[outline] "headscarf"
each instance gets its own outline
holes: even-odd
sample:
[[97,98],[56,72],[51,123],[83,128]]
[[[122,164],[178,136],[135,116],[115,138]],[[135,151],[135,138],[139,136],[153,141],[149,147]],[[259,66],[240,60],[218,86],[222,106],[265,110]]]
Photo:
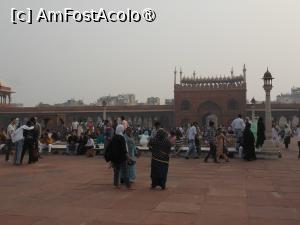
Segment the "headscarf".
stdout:
[[119,124],[116,128],[116,132],[115,130],[116,135],[120,135],[123,136],[124,130],[125,130],[123,125]]
[[244,135],[247,135],[251,132],[250,127],[251,129],[251,124],[248,122],[246,122],[246,125],[244,131]]

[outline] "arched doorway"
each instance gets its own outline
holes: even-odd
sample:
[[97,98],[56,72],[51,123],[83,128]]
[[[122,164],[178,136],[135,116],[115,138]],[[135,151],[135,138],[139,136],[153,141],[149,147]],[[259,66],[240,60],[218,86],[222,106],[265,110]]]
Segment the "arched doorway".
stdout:
[[203,125],[208,126],[209,121],[213,121],[215,124],[215,126],[218,126],[219,123],[222,123],[222,121],[220,121],[220,118],[222,118],[222,110],[220,106],[216,103],[212,101],[205,101],[205,102],[199,105],[198,111],[202,124]]
[[216,128],[217,126],[218,128],[218,116],[215,114],[212,113],[208,113],[204,115],[202,119],[202,123],[203,125],[208,126],[210,121],[213,121]]

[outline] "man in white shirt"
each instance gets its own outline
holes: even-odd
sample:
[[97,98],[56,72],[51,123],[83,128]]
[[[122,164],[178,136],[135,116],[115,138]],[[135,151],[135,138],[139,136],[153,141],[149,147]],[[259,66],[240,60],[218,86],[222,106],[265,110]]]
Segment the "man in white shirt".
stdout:
[[272,138],[273,144],[277,146],[278,148],[279,144],[279,140],[280,140],[277,128],[276,127],[274,123],[272,126]]
[[71,125],[71,129],[72,131],[76,131],[77,132],[79,124],[79,122],[77,120],[73,119],[73,121]]
[[244,128],[245,128],[245,123],[243,119],[242,118],[241,114],[239,114],[237,118],[233,120],[233,123],[232,121],[231,126],[235,134],[236,140],[236,151],[239,151],[239,148],[242,143],[241,142],[242,137]]
[[17,122],[16,118],[12,118],[7,128],[7,138],[6,143],[7,147],[6,148],[5,161],[7,162],[9,161],[9,157],[12,149],[13,144],[12,139],[12,137],[16,129],[16,120]]
[[86,155],[89,157],[94,157],[96,153],[95,149],[94,151],[95,146],[94,141],[92,137],[92,136],[89,135],[87,142],[87,144],[85,146],[86,151]]
[[23,148],[23,144],[24,140],[23,133],[24,130],[33,130],[34,128],[34,126],[29,127],[25,125],[24,125],[16,129],[12,135],[12,141],[15,145],[16,153],[15,151],[14,161],[14,165],[20,165],[21,156]]
[[189,148],[186,154],[186,159],[189,159],[189,157],[191,153],[195,154],[196,150],[195,140],[197,133],[197,129],[196,127],[197,123],[195,122],[193,122],[192,126],[188,129],[187,133]]

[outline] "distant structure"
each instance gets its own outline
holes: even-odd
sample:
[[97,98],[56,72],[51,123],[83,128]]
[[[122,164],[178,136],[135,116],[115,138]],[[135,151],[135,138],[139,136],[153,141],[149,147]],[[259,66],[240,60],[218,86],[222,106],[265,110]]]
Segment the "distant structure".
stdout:
[[158,97],[151,97],[147,98],[147,103],[145,104],[150,105],[160,105],[160,98]]
[[40,102],[40,103],[35,106],[37,107],[51,107],[52,105],[46,103]]
[[6,86],[0,81],[0,105],[2,106],[6,106],[10,105],[12,100],[11,95],[11,94],[16,93],[12,91],[10,87]]
[[174,105],[174,99],[165,99],[165,105]]
[[[85,105],[83,101],[81,100],[69,99],[71,100],[67,100],[65,103],[55,104],[53,105],[56,107],[72,107],[83,106]],[[45,104],[46,106],[48,105],[46,104]]]
[[113,96],[104,96],[99,98],[95,104],[95,105],[100,106],[102,106],[102,103],[105,101],[107,104],[107,106],[125,106],[136,105],[137,103],[136,99],[134,94],[119,94],[121,95]]
[[290,94],[281,94],[277,96],[277,103],[286,103],[284,104],[293,103],[300,103],[300,87],[293,87]]
[[229,125],[234,118],[239,114],[245,115],[246,111],[246,66],[244,65],[241,75],[235,76],[232,68],[230,76],[200,77],[196,76],[196,72],[194,71],[191,77],[184,77],[181,68],[179,72],[180,80],[179,85],[177,82],[177,72],[176,67],[174,73],[174,93],[175,105],[174,109],[176,126],[183,126],[191,123],[195,121],[202,125],[208,125],[208,121],[214,121],[216,125],[220,124]]
[[10,107],[24,107],[23,103],[12,103],[11,102]]

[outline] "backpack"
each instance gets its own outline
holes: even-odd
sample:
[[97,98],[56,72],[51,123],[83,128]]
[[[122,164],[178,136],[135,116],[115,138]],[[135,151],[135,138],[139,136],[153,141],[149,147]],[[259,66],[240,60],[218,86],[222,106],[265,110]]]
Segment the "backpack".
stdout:
[[107,146],[104,153],[104,157],[106,162],[110,162],[112,159],[112,152],[111,145],[111,141],[110,141]]

